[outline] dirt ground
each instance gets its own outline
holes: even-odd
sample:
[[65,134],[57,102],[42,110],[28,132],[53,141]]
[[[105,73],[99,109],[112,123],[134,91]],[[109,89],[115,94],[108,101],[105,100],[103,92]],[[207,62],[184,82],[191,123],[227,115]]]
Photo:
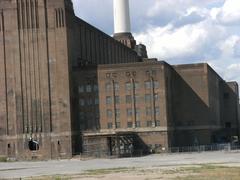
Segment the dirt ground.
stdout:
[[240,152],[236,151],[223,151],[219,152],[188,153],[184,154],[163,154],[134,158],[110,159],[92,159],[86,160],[80,159],[60,160],[33,162],[4,162],[0,163],[0,180],[6,179],[25,180],[83,180],[95,180],[99,179],[108,180],[151,180],[155,179],[190,180],[240,180]]
[[206,164],[204,165],[191,165],[179,167],[155,167],[143,169],[141,168],[125,168],[107,169],[103,169],[87,171],[84,173],[78,175],[64,176],[55,176],[31,178],[27,178],[26,180],[100,180],[98,179],[107,180],[165,180],[240,180],[240,169],[239,165],[234,164],[230,165],[218,164]]

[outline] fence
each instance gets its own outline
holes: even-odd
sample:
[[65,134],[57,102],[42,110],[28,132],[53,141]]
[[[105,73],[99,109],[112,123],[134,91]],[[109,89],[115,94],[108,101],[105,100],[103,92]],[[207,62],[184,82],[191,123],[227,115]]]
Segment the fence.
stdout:
[[87,156],[92,156],[97,158],[104,157],[114,158],[125,157],[139,157],[151,154],[157,154],[170,153],[168,154],[177,153],[188,153],[201,152],[220,151],[234,151],[239,150],[240,152],[240,145],[222,144],[214,144],[212,145],[206,145],[194,146],[176,147],[172,147],[166,148],[158,147],[156,148],[150,147],[147,149],[134,149],[133,151],[129,152],[126,151],[122,152],[120,150],[119,154],[113,154],[108,151],[105,149],[98,148],[94,150],[88,151],[87,151],[82,155]]
[[151,150],[155,153],[186,153],[197,152],[214,151],[225,151],[240,150],[240,145],[231,145],[230,143],[228,144],[220,144],[206,145],[194,146],[176,147],[172,147],[161,149]]

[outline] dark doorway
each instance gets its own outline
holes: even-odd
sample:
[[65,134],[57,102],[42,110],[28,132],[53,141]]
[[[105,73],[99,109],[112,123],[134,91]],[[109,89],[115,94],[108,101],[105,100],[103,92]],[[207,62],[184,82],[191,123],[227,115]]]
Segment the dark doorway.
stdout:
[[32,139],[30,139],[28,143],[29,149],[31,151],[38,151],[39,149],[39,143],[36,141]]

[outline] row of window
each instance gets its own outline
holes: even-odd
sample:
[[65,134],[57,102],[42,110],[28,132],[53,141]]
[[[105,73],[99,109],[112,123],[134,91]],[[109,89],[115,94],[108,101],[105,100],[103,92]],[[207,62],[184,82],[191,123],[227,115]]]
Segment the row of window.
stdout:
[[[153,115],[155,113],[156,116],[159,116],[160,114],[160,109],[159,107],[155,107],[153,110],[151,107],[147,107],[146,110],[146,115],[149,116]],[[107,114],[107,118],[111,119],[112,117],[113,119],[113,114],[114,114],[112,110],[110,109],[109,108],[106,112]],[[133,113],[133,109],[128,108],[127,110],[126,108],[127,116],[128,117],[132,117],[134,112]],[[135,114],[136,112],[136,118],[140,118],[141,114],[141,110],[138,108],[137,107]],[[115,109],[115,116],[116,118],[120,118],[120,109]],[[154,113],[153,111],[154,109]]]
[[[113,89],[113,87],[115,91],[119,91],[120,90],[120,86],[118,82],[110,83],[110,82],[105,84],[105,91],[107,92],[111,92]],[[140,83],[138,82],[130,83],[132,82],[129,82],[125,83],[125,89],[126,91],[130,91],[134,89],[136,90],[141,88]],[[160,85],[158,81],[148,81],[144,82],[144,85],[145,89],[152,89],[152,88],[156,89],[160,88]]]
[[98,85],[97,84],[91,85],[93,84],[88,84],[86,85],[79,85],[78,90],[79,93],[85,93],[85,92],[89,93],[94,92],[98,92]]
[[[126,104],[132,104],[133,100],[137,103],[141,102],[141,97],[139,95],[135,95],[133,98],[131,95],[127,95],[126,94],[125,99]],[[157,93],[155,93],[153,98],[151,94],[145,94],[145,102],[147,103],[151,103],[154,99],[155,103],[157,101],[159,101],[159,94]],[[106,104],[109,105],[113,103],[113,98],[111,96],[107,96],[106,99]],[[120,96],[115,96],[114,99],[114,103],[116,104],[120,104]]]
[[[160,125],[160,121],[156,121],[156,125],[153,121],[147,121],[146,123],[146,127],[155,127],[153,126],[159,127]],[[113,127],[113,123],[111,122],[110,122],[107,124],[107,128],[110,129],[114,128]],[[128,122],[127,124],[127,128],[133,128],[133,122]],[[142,127],[141,126],[141,121],[136,121],[136,126],[135,124],[136,128]],[[116,123],[116,128],[121,128],[121,123],[119,122]]]
[[80,113],[79,111],[79,116],[80,120],[93,119],[97,120],[98,122],[99,120],[99,112],[97,111],[94,113],[86,113],[81,111]]
[[99,98],[85,98],[87,99],[80,98],[79,101],[79,105],[82,106],[88,106],[95,105],[99,105]]
[[[98,92],[99,89],[97,84],[89,84],[85,85],[79,85],[78,90],[79,93],[85,93]],[[107,83],[105,84],[105,88],[106,92],[111,92],[113,89],[113,87],[115,91],[119,91],[120,90],[120,86],[118,82],[113,82],[115,83]],[[136,82],[132,83],[131,82],[127,82],[126,84],[125,82],[125,90],[128,91],[132,91],[130,90],[134,89],[136,90],[141,88],[140,83]],[[144,83],[145,89],[153,89],[151,88],[157,89],[161,86],[160,85],[158,81],[147,81],[145,82]]]

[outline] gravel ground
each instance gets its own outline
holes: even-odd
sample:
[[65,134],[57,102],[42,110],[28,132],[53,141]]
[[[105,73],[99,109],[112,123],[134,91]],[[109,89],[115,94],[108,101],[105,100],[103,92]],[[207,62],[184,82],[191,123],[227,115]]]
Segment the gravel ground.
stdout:
[[232,166],[240,166],[240,152],[203,152],[205,153],[173,154],[152,155],[136,158],[110,159],[104,159],[82,160],[77,159],[67,160],[59,160],[36,162],[18,162],[0,163],[0,179],[6,179],[21,178],[42,176],[47,175],[47,176],[54,175],[68,175],[79,174],[83,173],[88,170],[104,169],[121,168],[147,168],[156,167],[171,168],[175,166],[193,165],[202,164],[222,164]]

